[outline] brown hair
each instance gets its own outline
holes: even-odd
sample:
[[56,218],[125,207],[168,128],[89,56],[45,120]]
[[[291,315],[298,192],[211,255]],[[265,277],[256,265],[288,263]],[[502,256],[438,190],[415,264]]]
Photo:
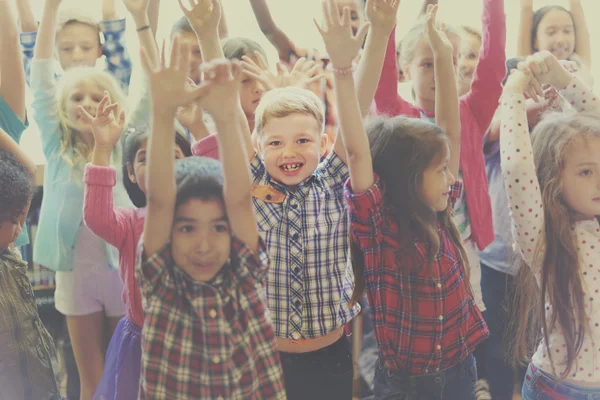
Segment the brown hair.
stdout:
[[[380,178],[384,187],[384,208],[397,219],[400,241],[412,249],[415,233],[418,239],[426,243],[428,263],[426,268],[431,268],[431,264],[440,251],[440,238],[438,232],[438,225],[449,234],[451,241],[456,248],[466,268],[466,277],[469,275],[468,259],[458,231],[452,219],[450,206],[444,211],[435,213],[422,199],[421,192],[424,171],[434,163],[438,162],[448,149],[448,138],[444,131],[435,124],[418,119],[397,116],[392,118],[379,117],[371,119],[366,125],[374,171]],[[350,249],[355,280],[355,286],[351,301],[351,305],[360,300],[365,288],[364,272],[365,268],[363,254],[350,233]]]
[[[577,355],[582,348],[585,332],[589,329],[585,309],[585,297],[580,272],[580,263],[576,239],[572,227],[574,222],[573,213],[562,197],[561,171],[564,166],[566,152],[575,141],[591,137],[600,137],[600,116],[593,114],[579,114],[563,113],[545,117],[536,127],[532,134],[533,155],[536,166],[536,172],[542,197],[544,220],[540,238],[535,249],[531,268],[527,266],[523,260],[519,259],[519,272],[517,290],[515,301],[518,308],[518,315],[514,328],[513,359],[519,363],[529,359],[531,351],[543,338],[553,370],[553,374],[563,379],[572,371]],[[558,329],[564,335],[566,347],[566,367],[564,372],[557,374],[549,348],[548,338],[549,332]],[[546,303],[552,304],[552,314],[549,322],[546,315]],[[539,271],[539,285],[531,269]]]
[[250,39],[242,37],[236,37],[234,38],[226,38],[221,41],[224,57],[230,60],[234,60],[236,59],[241,61],[243,56],[247,56],[251,58],[255,57],[255,52],[259,52],[263,57],[266,63],[268,58],[266,53],[260,44]]

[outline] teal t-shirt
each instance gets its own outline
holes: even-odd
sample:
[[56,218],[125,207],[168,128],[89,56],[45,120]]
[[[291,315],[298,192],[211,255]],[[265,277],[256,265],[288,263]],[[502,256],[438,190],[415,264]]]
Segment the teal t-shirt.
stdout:
[[[24,124],[17,116],[1,96],[0,97],[0,128],[6,132],[15,142],[19,143],[23,132],[28,126],[28,120]],[[29,239],[27,226],[25,223],[21,232],[16,241],[16,246],[19,247],[29,243]]]

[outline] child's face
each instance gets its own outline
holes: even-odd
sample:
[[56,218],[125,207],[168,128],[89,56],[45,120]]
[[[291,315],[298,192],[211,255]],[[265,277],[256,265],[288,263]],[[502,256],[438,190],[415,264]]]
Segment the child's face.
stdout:
[[545,50],[549,51],[553,54],[560,60],[565,60],[569,58],[575,50],[575,31],[572,18],[565,10],[550,10],[543,18],[538,26],[534,47],[537,51],[541,51]]
[[[433,103],[435,102],[435,90],[434,59],[433,51],[425,40],[422,40],[416,47],[412,61],[403,68],[407,78],[412,81],[418,103],[423,101]],[[449,35],[448,37],[453,46],[453,60],[455,72],[457,72],[458,53],[460,42],[460,38],[455,35]]]
[[460,44],[459,65],[459,76],[458,81],[459,95],[462,95],[468,92],[472,83],[473,75],[479,60],[479,53],[481,46],[481,40],[478,36],[471,34],[466,34]]
[[312,175],[319,163],[320,159],[325,153],[327,146],[327,135],[323,133],[317,121],[312,116],[296,113],[284,117],[271,119],[263,126],[262,135],[258,141],[259,151],[270,177],[287,186],[294,187]]
[[65,25],[56,35],[56,43],[59,61],[64,71],[72,67],[77,66],[95,66],[97,60],[102,54],[102,48],[99,42],[99,33],[98,29],[82,23],[77,22],[73,22]]
[[201,78],[200,67],[202,63],[202,58],[198,40],[195,34],[196,33],[183,31],[178,33],[179,37],[179,41],[180,45],[186,44],[190,47],[191,61],[188,76],[197,84],[201,83]]
[[241,84],[239,90],[240,97],[240,101],[243,110],[246,116],[254,116],[254,113],[265,91],[263,86],[260,82],[253,78],[242,72],[242,77]]
[[91,115],[95,117],[98,105],[104,96],[104,89],[93,82],[85,81],[80,81],[64,89],[68,92],[65,103],[66,115],[67,118],[77,131],[87,134],[91,137],[91,125],[84,122],[77,106],[81,106]]
[[565,153],[564,166],[561,172],[562,194],[564,200],[572,211],[576,213],[577,219],[590,219],[596,216],[600,216],[600,137],[577,138],[568,148]]
[[181,268],[194,280],[200,282],[206,282],[214,278],[221,268],[229,260],[231,245],[231,232],[223,204],[218,200],[206,200],[195,198],[191,198],[176,209],[172,231],[171,241],[173,261]]
[[29,209],[29,205],[27,205],[26,209],[14,216],[6,219],[0,222],[0,250],[7,248],[11,244],[15,243],[18,236],[21,234],[23,225],[25,221],[27,210]]
[[450,151],[447,146],[445,157],[434,161],[430,165],[423,173],[423,177],[421,191],[421,197],[424,202],[431,207],[434,211],[439,212],[443,211],[447,208],[450,191],[450,186],[454,183],[456,179],[448,169],[448,164]]
[[[146,188],[147,148],[147,140],[144,140],[135,155],[133,165],[128,162],[127,165],[128,172],[128,176],[132,183],[137,184],[141,191],[145,194],[147,193]],[[179,146],[175,146],[175,160],[181,159],[185,157],[184,154]]]

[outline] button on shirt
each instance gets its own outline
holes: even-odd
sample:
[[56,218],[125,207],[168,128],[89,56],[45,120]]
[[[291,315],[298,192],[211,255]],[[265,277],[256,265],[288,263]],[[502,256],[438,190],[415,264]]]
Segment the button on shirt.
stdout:
[[[375,175],[375,184],[363,194],[352,194],[349,180],[346,187],[346,196],[349,207],[351,231],[363,254],[365,266],[365,286],[380,354],[393,369],[406,371],[413,376],[450,368],[468,357],[490,334],[468,288],[469,283],[458,251],[451,241],[445,229],[437,228],[440,239],[440,251],[429,269],[425,243],[419,239],[416,232],[411,233],[413,243],[404,243],[400,241],[398,224],[391,209],[384,206],[384,189],[381,181]],[[458,182],[450,188],[453,201],[460,196],[462,184]]]
[[353,290],[354,278],[351,267],[347,265],[348,233],[347,213],[343,196],[343,185],[348,176],[348,166],[333,152],[319,164],[312,176],[291,190],[271,180],[262,161],[256,156],[251,164],[254,183],[253,197],[259,230],[267,245],[271,264],[267,281],[267,298],[277,336],[292,340],[317,338],[328,334],[351,320],[360,310],[359,306],[350,309],[348,305]]
[[[240,241],[232,236],[231,262],[223,267],[210,282],[202,283],[194,281],[181,269],[175,265],[171,256],[169,244],[145,261],[137,265],[136,272],[142,290],[145,317],[142,335],[142,361],[140,385],[140,399],[166,400],[209,399],[247,400],[286,399],[279,357],[275,349],[275,337],[269,318],[263,291],[259,289],[265,281],[268,265],[268,258],[262,241],[256,255]],[[141,260],[142,244],[139,245],[137,260]]]

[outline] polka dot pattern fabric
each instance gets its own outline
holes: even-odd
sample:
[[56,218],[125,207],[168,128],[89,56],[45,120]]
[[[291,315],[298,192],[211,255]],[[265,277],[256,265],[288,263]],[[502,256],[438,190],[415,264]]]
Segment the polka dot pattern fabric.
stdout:
[[[502,169],[510,205],[515,249],[531,267],[537,241],[541,236],[544,220],[542,200],[535,169],[525,107],[525,97],[520,94],[505,94],[501,101],[502,115],[501,134],[500,138]],[[600,225],[596,219],[578,222],[572,227],[576,235],[579,250],[580,270],[586,298],[585,306],[590,329],[585,335],[583,346],[577,357],[575,366],[571,369],[569,379],[582,382],[600,382]],[[560,91],[561,96],[580,112],[598,110],[600,113],[600,104],[593,92],[575,77],[568,87]],[[549,347],[557,374],[565,371],[566,347],[565,340],[559,329],[555,328],[549,334]],[[531,361],[540,369],[552,374],[553,368],[543,340]],[[552,304],[546,303],[546,316],[549,321],[552,314]],[[533,271],[538,275],[539,271]]]

